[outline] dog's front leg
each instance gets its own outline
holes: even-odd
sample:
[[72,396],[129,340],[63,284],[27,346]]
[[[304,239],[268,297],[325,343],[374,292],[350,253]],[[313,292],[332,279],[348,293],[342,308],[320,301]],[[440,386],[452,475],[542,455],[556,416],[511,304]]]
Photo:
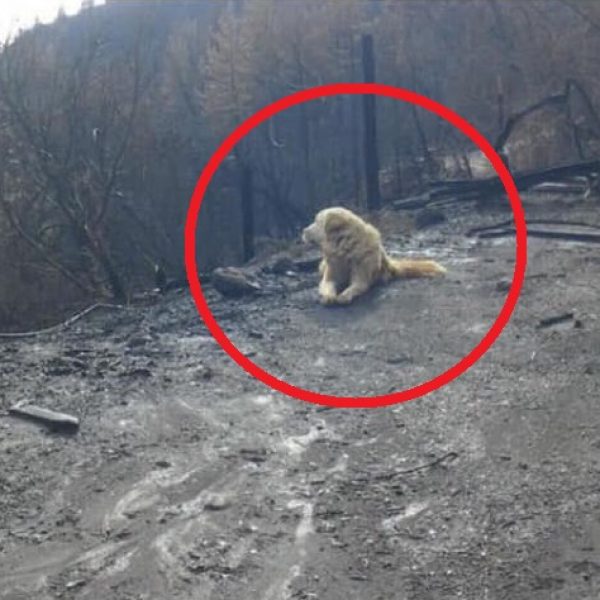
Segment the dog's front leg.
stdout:
[[350,279],[350,285],[336,297],[336,304],[350,304],[354,299],[363,294],[371,287],[370,282],[371,280],[370,275],[371,269],[369,269],[367,264],[354,271]]
[[335,283],[325,278],[323,278],[319,285],[319,290],[320,300],[322,304],[331,304],[336,303],[338,297],[336,288]]
[[359,278],[352,281],[350,285],[342,292],[336,298],[335,302],[339,304],[348,304],[352,302],[355,298],[365,293],[370,287],[368,283],[365,279]]
[[322,304],[332,304],[336,302],[337,294],[336,286],[334,281],[330,279],[330,275],[329,268],[325,260],[321,262],[320,270],[322,277],[319,284],[319,290],[320,300]]

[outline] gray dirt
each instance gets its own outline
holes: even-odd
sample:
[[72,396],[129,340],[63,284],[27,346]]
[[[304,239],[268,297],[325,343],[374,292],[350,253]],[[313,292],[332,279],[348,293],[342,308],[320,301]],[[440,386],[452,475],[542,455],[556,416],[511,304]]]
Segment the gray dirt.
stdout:
[[[97,311],[63,331],[20,340],[0,340],[0,409],[25,401],[80,417],[82,429],[75,435],[60,435],[6,415],[0,419],[0,599],[310,599],[521,600],[598,599],[600,592],[600,510],[599,313],[600,259],[598,246],[530,239],[527,278],[517,310],[497,343],[472,369],[446,387],[414,402],[373,410],[329,410],[273,392],[240,369],[209,336],[187,292],[171,293],[147,307]],[[222,327],[241,350],[266,370],[298,386],[337,395],[373,395],[406,389],[444,371],[472,349],[488,330],[503,303],[514,265],[513,239],[476,241],[463,235],[472,226],[507,219],[507,213],[469,209],[450,214],[448,222],[420,232],[406,245],[389,233],[385,238],[390,250],[436,257],[450,269],[446,279],[395,282],[347,308],[323,308],[316,303],[315,274],[262,275],[263,294],[248,299],[224,300],[210,289],[206,294]],[[575,201],[567,207],[551,198],[529,196],[528,215],[600,222],[597,204]],[[552,327],[538,328],[539,320],[573,311],[575,318]]]

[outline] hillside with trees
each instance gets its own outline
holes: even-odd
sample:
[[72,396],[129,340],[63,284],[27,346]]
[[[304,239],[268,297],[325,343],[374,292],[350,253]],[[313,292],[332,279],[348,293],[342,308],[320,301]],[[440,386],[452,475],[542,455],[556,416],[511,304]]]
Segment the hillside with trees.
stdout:
[[[495,0],[458,1],[326,0],[322,2],[227,0],[133,2],[113,0],[99,6],[88,3],[72,18],[60,13],[53,24],[36,26],[3,43],[0,53],[0,319],[2,330],[48,322],[66,311],[98,299],[127,302],[139,291],[152,287],[157,266],[173,277],[182,277],[183,228],[188,202],[202,167],[228,131],[259,108],[294,91],[324,83],[364,81],[363,39],[373,40],[376,81],[419,91],[458,111],[491,140],[498,140],[511,124],[507,148],[511,169],[535,169],[597,157],[600,101],[600,10],[596,3],[565,0],[502,3]],[[293,239],[318,208],[338,202],[358,209],[366,205],[363,104],[358,96],[341,96],[294,107],[253,131],[220,170],[203,205],[198,234],[201,269],[243,263],[266,238]],[[380,179],[384,202],[419,193],[430,180],[473,177],[470,143],[448,124],[420,109],[380,98],[376,105]],[[251,249],[243,232],[252,213]],[[250,173],[252,207],[243,194]],[[527,118],[513,119],[525,110]]]

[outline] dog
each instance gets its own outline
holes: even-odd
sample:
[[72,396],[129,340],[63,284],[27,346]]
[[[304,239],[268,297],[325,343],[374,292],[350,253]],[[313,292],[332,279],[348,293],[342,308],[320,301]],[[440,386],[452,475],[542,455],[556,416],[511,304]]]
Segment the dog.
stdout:
[[319,267],[320,278],[319,293],[321,303],[325,305],[347,305],[379,283],[385,283],[397,278],[420,277],[430,277],[445,274],[447,269],[433,260],[399,260],[389,257],[383,247],[380,232],[374,227],[346,208],[332,207],[318,212],[313,223],[302,231],[302,242],[320,247],[323,257]]

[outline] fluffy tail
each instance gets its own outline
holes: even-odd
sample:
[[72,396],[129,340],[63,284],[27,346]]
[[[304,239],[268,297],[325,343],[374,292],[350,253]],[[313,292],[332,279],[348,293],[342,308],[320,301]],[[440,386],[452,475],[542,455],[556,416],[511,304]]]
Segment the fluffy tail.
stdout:
[[418,260],[404,259],[400,260],[391,258],[386,256],[383,267],[383,273],[384,279],[403,278],[431,277],[445,274],[447,271],[443,266],[432,260]]

